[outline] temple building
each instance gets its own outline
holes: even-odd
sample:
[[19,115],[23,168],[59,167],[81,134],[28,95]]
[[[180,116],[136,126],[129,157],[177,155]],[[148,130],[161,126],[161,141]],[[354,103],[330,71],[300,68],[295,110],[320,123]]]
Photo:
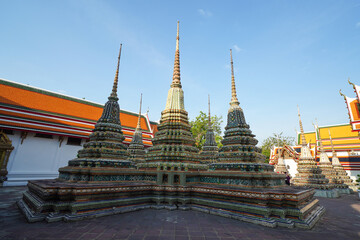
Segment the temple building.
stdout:
[[[89,136],[93,129],[97,120],[102,114],[103,105],[86,100],[65,95],[3,79],[0,79],[0,131],[4,137],[3,139],[8,139],[13,149],[7,156],[9,159],[0,159],[6,172],[2,172],[0,182],[5,186],[26,185],[28,180],[55,178],[58,177],[58,169],[67,165],[69,160],[73,158],[86,142],[89,141]],[[120,118],[122,122],[124,137],[124,143],[127,145],[131,142],[138,122],[138,114],[133,112],[121,109],[120,112]],[[143,143],[146,149],[152,145],[151,141],[157,129],[157,123],[149,120],[147,114],[141,116],[140,120],[140,124],[142,131]]]
[[[353,131],[352,130],[351,124],[340,124],[336,125],[326,125],[317,127],[317,133],[320,133],[324,150],[324,151],[328,156],[330,161],[333,162],[332,158],[333,154],[329,131],[331,132],[334,151],[339,162],[349,177],[354,181],[357,179],[357,175],[360,174],[360,140],[357,132]],[[298,133],[297,138],[297,145],[293,146],[286,146],[287,152],[284,158],[284,162],[290,175],[294,177],[297,172],[297,165],[299,158],[302,144],[301,133]],[[319,142],[319,135],[315,133],[315,131],[304,132],[305,139],[311,151],[311,155],[315,157],[318,163],[320,159],[319,148],[314,144]],[[275,164],[278,152],[283,148],[278,146],[271,149],[270,158],[270,164]]]
[[165,209],[194,210],[271,227],[312,228],[324,212],[324,207],[320,206],[318,200],[313,198],[315,190],[286,186],[283,175],[275,173],[273,166],[264,163],[265,158],[256,146],[257,142],[247,123],[237,98],[233,70],[231,80],[231,99],[223,146],[219,151],[219,162],[203,164],[197,149],[194,144],[195,140],[191,133],[187,113],[184,106],[184,96],[180,79],[179,26],[178,21],[173,79],[168,93],[165,109],[161,113],[161,120],[151,146],[145,156],[145,162],[135,162],[130,159],[123,143],[124,135],[122,124],[119,118],[119,108],[116,92],[118,81],[119,63],[117,68],[112,91],[90,137],[90,141],[83,146],[77,157],[69,161],[68,166],[59,169],[60,175],[58,179],[37,180],[29,181],[28,189],[17,204],[29,222],[40,221],[73,221],[151,208],[156,209]]

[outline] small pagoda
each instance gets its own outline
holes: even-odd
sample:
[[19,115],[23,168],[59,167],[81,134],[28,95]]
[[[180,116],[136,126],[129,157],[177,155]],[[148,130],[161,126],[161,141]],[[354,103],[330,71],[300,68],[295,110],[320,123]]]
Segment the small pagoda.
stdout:
[[208,96],[208,126],[207,131],[205,137],[205,142],[200,153],[202,163],[213,163],[218,161],[218,152],[219,150],[216,142],[215,137],[214,131],[212,127],[210,109],[210,96]]
[[275,172],[282,174],[280,173],[286,173],[287,171],[287,169],[284,161],[284,157],[283,157],[285,149],[284,146],[280,149],[280,146],[278,149],[279,152],[277,158],[277,163],[275,165]]
[[319,156],[319,167],[322,171],[322,175],[323,173],[328,180],[329,178],[329,184],[331,184],[335,186],[335,188],[339,190],[339,193],[349,194],[351,192],[350,191],[347,185],[343,183],[343,181],[338,175],[330,161],[324,149],[320,133],[320,131],[317,124],[313,126],[315,127],[315,133],[317,133],[318,134],[319,142],[320,155]]
[[329,135],[332,151],[332,162],[331,162],[335,171],[336,171],[337,175],[341,180],[344,184],[345,184],[353,191],[357,191],[357,187],[355,183],[353,181],[348,175],[346,171],[344,169],[340,162],[334,147],[330,131],[330,128],[329,131]]
[[315,159],[312,155],[310,149],[307,144],[306,141],[302,123],[299,108],[298,113],[300,129],[301,133],[301,143],[302,145],[301,150],[301,154],[299,159],[297,168],[298,172],[292,180],[291,178],[291,184],[295,186],[301,186],[309,188],[313,188],[317,190],[316,191],[315,196],[328,197],[330,198],[339,197],[339,192],[335,188],[334,184],[329,184],[329,179],[326,178],[324,174],[322,174],[322,170],[318,167]]
[[[131,161],[128,160],[127,146],[122,142],[126,139],[123,135],[122,128],[119,115],[120,109],[118,102],[117,91],[119,69],[122,45],[120,45],[117,66],[112,90],[107,102],[105,103],[102,115],[95,125],[93,132],[89,135],[89,141],[83,145],[83,149],[79,150],[78,153],[77,158],[69,161],[68,166],[59,169],[59,179],[74,181],[94,181],[102,179],[102,175],[89,174],[89,171],[93,171],[96,169],[107,167],[126,168],[131,165]],[[83,170],[87,168],[87,172]]]
[[141,113],[142,99],[142,95],[141,93],[140,102],[140,106],[138,119],[137,126],[134,133],[131,143],[129,145],[127,150],[129,155],[129,160],[135,163],[144,162],[145,162],[145,152],[142,135],[141,122]]

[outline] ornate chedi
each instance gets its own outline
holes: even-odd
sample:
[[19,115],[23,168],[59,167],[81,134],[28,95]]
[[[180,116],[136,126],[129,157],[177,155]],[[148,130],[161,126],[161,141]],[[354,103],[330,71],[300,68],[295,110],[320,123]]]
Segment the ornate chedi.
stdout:
[[340,178],[342,182],[348,186],[352,191],[356,191],[357,190],[357,186],[356,185],[353,181],[348,175],[346,171],[344,169],[340,162],[336,152],[334,148],[332,139],[331,134],[329,129],[329,136],[332,149],[332,164],[336,172],[338,177]]
[[94,168],[113,167],[121,168],[130,166],[131,162],[126,159],[128,158],[127,151],[127,147],[123,142],[125,138],[123,135],[121,124],[119,116],[120,110],[118,102],[117,91],[119,69],[122,45],[120,45],[117,67],[112,90],[107,102],[105,103],[102,115],[97,122],[93,131],[89,137],[89,141],[83,145],[83,149],[78,151],[78,156],[75,160],[70,160],[68,166],[59,169],[60,174],[59,177],[61,179],[75,181],[86,181],[93,180],[91,181],[101,180],[102,175],[91,174]]
[[131,143],[130,143],[128,148],[129,160],[136,163],[141,162],[145,162],[145,152],[142,135],[141,122],[141,111],[142,99],[142,95],[141,93],[140,103],[140,107],[138,121],[137,126],[134,133]]
[[326,178],[322,171],[318,166],[315,159],[312,155],[310,149],[307,144],[305,137],[299,109],[298,110],[299,122],[301,134],[301,143],[302,145],[301,150],[301,154],[298,163],[297,168],[298,172],[295,176],[291,181],[292,185],[297,186],[301,186],[309,188],[313,188],[316,189],[315,196],[330,197],[330,198],[334,197],[338,197],[339,195],[338,191],[333,189],[336,187],[332,184],[329,184],[329,179]]
[[210,105],[210,96],[208,96],[208,108],[209,113],[208,118],[208,128],[205,137],[205,142],[200,153],[202,163],[213,163],[218,161],[218,147],[215,138],[214,130],[213,130],[211,122]]
[[165,109],[161,113],[160,123],[157,128],[159,128],[152,141],[153,146],[148,149],[148,153],[146,157],[146,163],[138,165],[140,168],[153,169],[172,169],[170,170],[179,169],[207,170],[207,166],[201,165],[198,153],[198,149],[195,146],[195,140],[191,132],[191,127],[188,120],[188,114],[184,106],[184,91],[183,93],[180,77],[180,64],[179,41],[179,23],[178,21],[177,30],[176,47],[173,74],[173,79],[169,89]]
[[336,189],[338,189],[340,193],[345,193],[349,194],[350,192],[348,186],[344,184],[340,177],[338,176],[325,151],[323,145],[319,129],[317,123],[316,125],[314,124],[315,129],[315,133],[317,133],[318,134],[319,142],[320,155],[319,156],[319,167],[322,171],[322,173],[328,180],[329,178],[329,184],[333,184],[334,185]]
[[216,170],[237,171],[241,171],[242,183],[241,185],[251,188],[255,187],[259,188],[266,187],[279,187],[284,185],[284,176],[279,174],[274,173],[274,167],[268,164],[265,164],[265,156],[261,153],[261,149],[256,146],[258,142],[252,133],[248,124],[246,123],[244,113],[237,98],[233,65],[232,52],[230,49],[231,71],[231,96],[230,107],[228,111],[227,122],[225,129],[224,139],[222,141],[223,146],[219,149],[219,159],[218,163],[211,164],[209,169]]
[[230,103],[230,107],[228,111],[227,124],[225,128],[225,133],[224,138],[222,141],[223,147],[220,148],[219,153],[219,161],[223,163],[263,163],[265,160],[265,156],[261,153],[261,149],[255,146],[259,142],[253,137],[256,137],[252,133],[248,124],[246,123],[244,114],[239,102],[237,98],[236,91],[232,56],[232,52],[230,49],[231,65],[231,93],[232,95]]
[[[178,33],[173,81],[168,96],[166,107],[162,114],[158,132],[155,137],[153,145],[146,154],[145,161],[135,164],[127,160],[127,153],[117,143],[122,139],[120,134],[118,140],[108,141],[107,133],[118,132],[119,126],[111,121],[112,127],[106,125],[98,138],[102,146],[104,142],[115,143],[103,149],[91,152],[102,153],[92,157],[78,156],[82,159],[91,159],[90,164],[78,159],[70,161],[68,167],[59,169],[62,176],[58,179],[29,181],[28,188],[18,205],[29,221],[72,221],[121,213],[148,208],[167,209],[195,210],[272,227],[276,226],[310,228],[318,221],[324,210],[313,197],[314,189],[294,188],[284,185],[284,176],[273,172],[273,167],[258,160],[263,158],[255,147],[256,141],[251,133],[238,104],[232,104],[229,117],[234,119],[228,122],[223,159],[223,163],[202,164],[190,130],[187,113],[184,109],[183,94],[180,81],[179,52],[179,35]],[[122,153],[122,157],[115,155],[114,160],[106,157],[105,153],[113,154],[113,149]],[[93,141],[94,148],[98,141]],[[88,175],[83,178],[77,175]],[[232,143],[235,147],[231,148]]]
[[284,152],[284,145],[282,148],[278,150],[279,152],[277,158],[277,162],[275,168],[275,172],[282,174],[282,173],[286,173],[287,171],[287,170],[284,160],[283,156]]

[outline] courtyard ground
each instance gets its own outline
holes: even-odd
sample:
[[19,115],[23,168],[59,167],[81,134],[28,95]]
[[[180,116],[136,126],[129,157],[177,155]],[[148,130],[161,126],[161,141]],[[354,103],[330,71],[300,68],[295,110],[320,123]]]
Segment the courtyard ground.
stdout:
[[153,240],[157,239],[170,240],[223,240],[246,239],[272,239],[277,240],[322,239],[326,240],[339,239],[360,239],[360,200],[356,194],[346,195],[336,199],[319,198],[321,205],[325,206],[326,212],[314,228],[310,230],[279,228],[270,228],[248,223],[194,211],[181,211],[155,210],[151,209],[70,223],[65,222],[45,223],[47,222],[28,223],[17,207],[16,202],[20,197],[27,187],[2,187],[0,191],[0,239],[8,240],[23,239],[99,239],[103,240],[110,239],[129,239]]

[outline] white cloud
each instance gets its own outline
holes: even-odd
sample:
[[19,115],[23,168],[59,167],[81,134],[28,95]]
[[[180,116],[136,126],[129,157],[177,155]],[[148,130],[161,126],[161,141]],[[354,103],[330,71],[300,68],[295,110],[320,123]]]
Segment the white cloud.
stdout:
[[207,10],[202,9],[198,9],[198,13],[202,16],[207,17],[211,17],[212,16],[212,12],[211,12]]
[[233,45],[234,50],[237,52],[239,52],[243,50],[243,49],[238,46],[236,45],[237,44]]
[[357,22],[356,25],[357,28],[360,28],[360,22]]

